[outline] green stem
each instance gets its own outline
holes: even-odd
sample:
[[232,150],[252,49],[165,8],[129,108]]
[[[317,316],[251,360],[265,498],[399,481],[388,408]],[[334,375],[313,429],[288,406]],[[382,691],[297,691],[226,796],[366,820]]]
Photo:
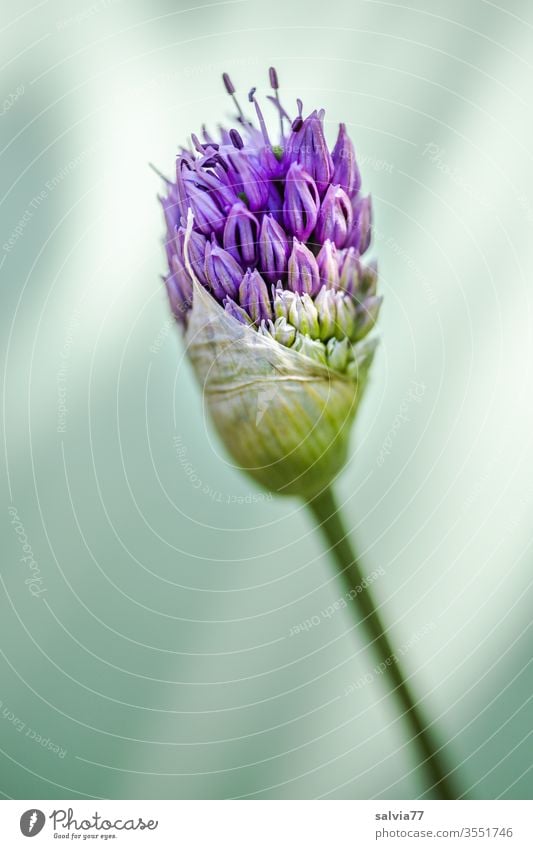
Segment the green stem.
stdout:
[[408,723],[420,756],[435,795],[441,799],[457,799],[460,795],[442,760],[440,750],[418,704],[415,700],[405,679],[368,587],[362,589],[364,577],[351,545],[333,496],[332,491],[328,489],[308,503],[329,545],[341,576],[349,590],[356,590],[354,602],[358,604],[363,618],[361,623],[364,627],[381,663],[386,663],[393,686],[393,692],[397,699],[403,715]]

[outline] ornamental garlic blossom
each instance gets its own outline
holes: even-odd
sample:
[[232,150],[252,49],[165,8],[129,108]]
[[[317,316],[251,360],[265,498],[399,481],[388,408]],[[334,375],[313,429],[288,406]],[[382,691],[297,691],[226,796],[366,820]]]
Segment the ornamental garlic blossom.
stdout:
[[165,282],[173,315],[185,334],[187,352],[204,392],[204,402],[228,450],[239,465],[269,490],[311,498],[332,480],[345,463],[350,428],[366,382],[376,343],[365,338],[376,322],[382,299],[376,295],[377,277],[376,265],[362,261],[371,240],[371,199],[360,194],[361,180],[352,143],[342,123],[331,151],[326,141],[323,109],[303,117],[303,102],[297,101],[297,116],[292,120],[280,101],[278,75],[272,67],[268,73],[273,94],[268,98],[277,113],[278,135],[272,138],[253,87],[248,94],[249,110],[255,112],[255,122],[243,111],[230,76],[223,74],[223,83],[236,108],[235,126],[212,134],[205,126],[200,136],[192,134],[190,149],[183,148],[177,157],[175,182],[166,181],[167,193],[161,198],[167,229],[165,244],[169,269]]
[[175,182],[167,181],[167,194],[161,199],[167,226],[166,250],[169,268],[165,281],[173,315],[184,330],[185,348],[203,392],[204,405],[232,459],[258,483],[271,491],[305,499],[358,609],[357,628],[364,628],[381,664],[388,667],[393,690],[427,772],[430,787],[442,799],[460,798],[438,743],[405,678],[339,514],[331,484],[346,463],[351,427],[366,385],[376,342],[367,336],[377,321],[382,299],[376,295],[377,267],[362,260],[371,242],[371,199],[363,194],[353,145],[342,123],[331,151],[326,141],[323,109],[303,116],[303,103],[297,99],[297,115],[292,120],[280,101],[277,71],[270,67],[271,100],[279,121],[279,135],[272,138],[252,87],[248,96],[250,112],[255,112],[255,122],[243,111],[230,76],[223,74],[224,85],[236,108],[235,126],[212,135],[206,126],[177,157]]
[[193,226],[188,245],[189,261],[197,280],[234,319],[273,339],[339,371],[355,374],[359,362],[353,346],[373,328],[382,300],[376,295],[377,273],[374,264],[364,264],[362,257],[369,247],[371,231],[371,200],[360,193],[361,181],[353,146],[344,124],[340,124],[335,144],[330,152],[324,133],[324,110],[314,110],[304,119],[302,101],[297,100],[298,116],[292,121],[280,102],[277,72],[271,67],[269,75],[274,95],[269,98],[278,113],[280,127],[278,137],[272,140],[253,88],[248,96],[258,127],[246,116],[237,99],[234,85],[227,74],[223,75],[224,86],[236,105],[236,128],[220,128],[215,137],[204,127],[200,137],[193,134],[191,149],[182,149],[176,160],[176,181],[167,184],[167,195],[161,199],[167,224],[166,248],[169,268],[165,281],[172,311],[177,321],[186,328],[193,301],[193,283],[185,257],[185,239],[188,211],[192,210]]

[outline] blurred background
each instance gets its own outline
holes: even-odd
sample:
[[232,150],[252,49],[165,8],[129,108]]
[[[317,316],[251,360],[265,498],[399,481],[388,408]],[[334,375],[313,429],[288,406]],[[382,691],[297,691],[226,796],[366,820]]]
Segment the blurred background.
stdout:
[[375,208],[374,255],[378,257],[385,304],[379,326],[380,348],[353,436],[350,461],[335,489],[410,680],[432,717],[451,768],[469,798],[529,798],[533,790],[531,585],[533,496],[532,179],[533,10],[526,0],[434,2],[233,0],[194,5],[157,0],[43,0],[6,8],[0,29],[2,76],[0,97],[1,335],[3,395],[0,626],[0,791],[5,798],[414,798],[427,790],[403,725],[350,607],[342,609],[343,592],[303,505],[262,493],[233,467],[207,421],[177,330],[170,322],[160,275],[165,269],[158,181],[148,162],[171,175],[178,146],[204,122],[213,129],[232,112],[219,77],[226,69],[244,95],[253,84],[268,94],[268,65],[277,66],[286,107],[324,108],[331,143],[339,121],[347,122]]

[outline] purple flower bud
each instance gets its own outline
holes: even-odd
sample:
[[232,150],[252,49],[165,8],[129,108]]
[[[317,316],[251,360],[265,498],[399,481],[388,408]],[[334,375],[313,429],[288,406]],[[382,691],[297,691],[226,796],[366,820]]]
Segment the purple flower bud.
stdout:
[[260,324],[261,321],[272,318],[272,312],[267,287],[265,282],[257,270],[252,271],[248,269],[242,280],[239,289],[239,300],[241,305],[251,317],[255,324]]
[[358,253],[355,247],[351,247],[342,252],[342,257],[340,263],[340,273],[339,282],[340,288],[351,295],[355,295],[359,285],[361,266]]
[[324,198],[318,214],[316,226],[316,237],[318,242],[323,242],[327,239],[332,240],[338,248],[343,248],[352,226],[353,217],[352,208],[349,197],[343,189],[336,185],[332,185],[328,189]]
[[[232,205],[237,199],[237,195],[235,190],[228,180],[225,173],[225,169],[222,164],[224,161],[222,155],[216,154],[216,159],[206,157],[202,160],[204,167],[196,167],[191,170],[187,170],[181,175],[186,188],[190,185],[196,189],[200,189],[210,196],[219,209],[223,211]],[[216,169],[213,173],[208,168],[216,165]]]
[[291,291],[301,294],[306,293],[312,295],[317,294],[320,288],[320,277],[317,262],[314,256],[307,246],[293,238],[293,248],[288,263],[288,286]]
[[205,272],[208,285],[210,285],[215,296],[222,302],[227,295],[234,300],[237,296],[239,286],[243,276],[243,271],[241,267],[229,252],[221,248],[215,242],[207,246],[205,260]]
[[184,266],[178,257],[174,256],[170,262],[171,273],[164,278],[171,311],[178,322],[185,324],[186,316],[192,304],[192,282]]
[[269,184],[269,192],[266,205],[266,209],[279,224],[283,224],[283,203],[281,195],[273,180]]
[[293,132],[289,139],[287,150],[287,158],[289,162],[298,162],[314,180],[321,195],[325,192],[331,180],[334,168],[332,159],[326,143],[323,127],[323,112],[318,113],[315,109],[302,123],[295,131],[293,126]]
[[252,324],[252,320],[246,311],[234,301],[230,298],[226,298],[224,301],[224,308],[226,312],[242,324],[248,325]]
[[259,223],[256,217],[250,212],[242,201],[238,201],[232,207],[227,217],[224,229],[223,238],[224,247],[242,267],[254,266],[257,252],[256,248],[259,234]]
[[347,133],[345,123],[340,123],[337,140],[332,153],[332,157],[334,168],[332,179],[333,184],[340,185],[348,195],[352,195],[358,192],[361,184],[361,179],[359,170],[356,162],[354,146]]
[[287,263],[289,252],[289,246],[287,238],[282,228],[271,215],[263,217],[259,239],[259,270],[267,282],[274,283],[284,276],[287,270]]
[[286,179],[285,196],[283,206],[283,216],[285,224],[291,235],[295,236],[302,241],[306,241],[314,229],[317,219],[320,201],[316,184],[310,175],[298,163],[294,163],[290,166]]
[[[219,126],[211,136],[203,124],[201,132],[190,136],[192,147],[178,149],[175,183],[161,175],[166,187],[162,201],[167,231],[165,244],[170,274],[165,281],[174,316],[186,327],[193,296],[193,276],[208,291],[229,316],[271,339],[315,358],[348,375],[362,361],[367,369],[371,356],[364,360],[360,347],[370,348],[367,342],[359,342],[375,322],[380,303],[376,296],[377,271],[373,265],[364,265],[361,256],[369,245],[371,233],[371,201],[360,194],[360,175],[346,125],[340,124],[332,153],[326,146],[323,110],[311,112],[304,120],[302,100],[297,99],[297,114],[294,121],[281,103],[276,69],[270,67],[271,102],[275,107],[279,121],[279,143],[270,134],[254,87],[249,92],[247,114],[241,108],[232,79],[225,73],[222,80],[237,112],[235,130]],[[198,315],[208,304],[217,313],[210,299],[196,303]],[[186,221],[188,237],[187,269],[184,254]]]
[[320,277],[320,284],[324,285],[328,288],[337,288],[339,281],[339,264],[338,253],[335,244],[328,239],[326,239],[319,252],[316,258]]
[[347,245],[355,247],[361,256],[368,249],[371,237],[372,212],[371,197],[369,196],[360,198],[359,196],[352,201],[353,215],[354,222],[346,243]]
[[184,179],[180,173],[177,179],[177,183],[180,199],[180,209],[182,217],[186,219],[188,208],[192,210],[194,217],[194,226],[208,237],[213,231],[218,234],[223,230],[225,217],[215,198],[209,192],[206,188],[202,188],[195,184],[190,178]]
[[243,194],[246,198],[248,206],[252,211],[264,211],[269,193],[269,178],[259,167],[252,162],[252,157],[243,151],[235,150],[226,154],[229,165],[228,177],[232,183],[237,195]]
[[167,232],[166,237],[164,243],[168,264],[170,268],[171,261],[174,255],[179,252],[180,248],[177,239],[177,234],[174,228],[174,232]]
[[168,197],[159,196],[159,200],[163,208],[167,230],[168,240],[172,241],[175,235],[176,226],[177,226],[181,212],[181,207],[175,187],[171,187]]
[[[188,244],[188,253],[192,268],[197,278],[202,285],[206,285],[207,281],[205,271],[205,260],[207,241],[205,237],[193,229]],[[184,254],[185,230],[184,226],[177,229],[176,239],[179,249],[179,255],[184,263]]]

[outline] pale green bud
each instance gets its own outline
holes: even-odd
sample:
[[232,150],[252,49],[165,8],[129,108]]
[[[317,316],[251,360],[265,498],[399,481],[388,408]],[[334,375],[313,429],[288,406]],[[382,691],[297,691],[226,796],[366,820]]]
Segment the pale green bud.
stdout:
[[313,340],[319,337],[319,331],[318,314],[317,309],[310,296],[306,294],[296,296],[291,305],[289,311],[289,322],[302,334],[309,335]]
[[335,320],[336,316],[335,295],[334,291],[323,286],[315,299],[315,304],[318,313],[319,327],[319,339],[326,340],[333,336],[335,332]]
[[364,383],[374,355],[377,344],[377,339],[371,339],[360,342],[355,345],[350,346],[349,359],[346,369],[346,374],[355,380]]
[[263,335],[269,335],[278,342],[288,347],[291,347],[294,341],[296,334],[296,328],[287,322],[284,316],[276,318],[275,322],[270,321],[262,323],[259,329]]
[[357,324],[356,307],[352,297],[342,292],[335,292],[335,325],[334,334],[337,339],[342,340],[345,336],[350,339],[354,339]]
[[331,338],[328,342],[326,346],[327,362],[330,367],[342,372],[346,370],[350,348],[349,340],[346,337],[340,341],[335,338]]
[[275,317],[282,317],[289,321],[290,321],[289,315],[292,306],[298,297],[298,295],[294,292],[278,288],[274,290],[274,297],[273,301],[274,313]]
[[307,336],[297,331],[295,340],[293,345],[293,349],[322,364],[327,365],[326,348],[324,344],[318,340],[314,340]]

